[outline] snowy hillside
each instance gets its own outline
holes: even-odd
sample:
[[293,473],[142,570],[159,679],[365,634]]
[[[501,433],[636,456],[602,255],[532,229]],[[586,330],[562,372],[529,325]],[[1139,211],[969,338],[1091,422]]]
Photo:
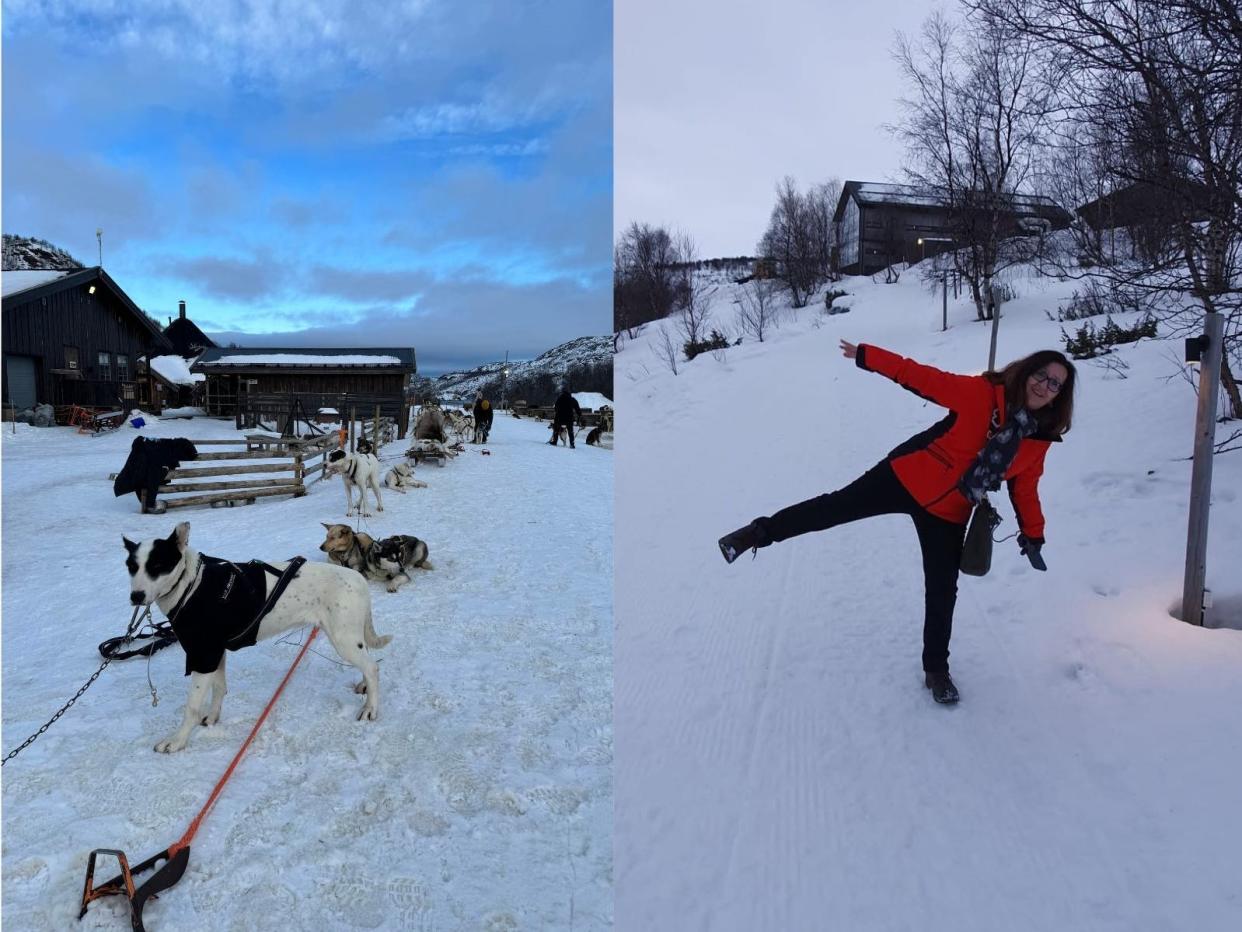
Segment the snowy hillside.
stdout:
[[[1181,341],[1147,341],[1118,349],[1119,372],[1082,361],[1073,430],[1049,452],[1040,491],[1047,520],[1046,573],[1035,573],[1010,539],[997,545],[990,575],[960,580],[950,663],[963,700],[953,708],[936,706],[923,686],[920,660],[923,584],[917,540],[908,517],[881,517],[786,541],[725,565],[715,540],[753,518],[847,484],[909,437],[942,418],[943,410],[841,357],[838,341],[869,342],[953,372],[980,372],[987,363],[989,331],[964,300],[949,303],[949,331],[941,333],[941,297],[924,292],[911,270],[894,286],[846,278],[846,313],[825,315],[821,295],[759,343],[752,340],[668,370],[655,347],[664,322],[650,325],[616,357],[618,394],[630,425],[617,469],[615,666],[617,921],[619,928],[855,930],[1234,930],[1242,927],[1242,898],[1234,869],[1242,825],[1235,780],[1242,767],[1242,630],[1192,627],[1169,616],[1181,596],[1196,395],[1180,374]],[[1216,600],[1208,622],[1242,628],[1242,452],[1216,457],[1207,580]],[[1043,347],[1060,348],[1060,329],[1046,317],[1080,285],[1033,277],[1018,279],[998,336],[1001,363]],[[737,334],[732,285],[713,296],[714,324]],[[1012,508],[1004,494],[993,497],[1005,518],[997,537],[1016,532]]]
[[80,269],[84,266],[65,251],[43,240],[31,237],[3,234],[3,271],[35,269]]
[[[542,375],[554,382],[559,382],[569,371],[583,367],[610,365],[612,360],[612,337],[607,335],[580,337],[548,350],[532,360],[510,361],[508,379],[510,386],[536,382]],[[442,374],[434,380],[435,391],[441,398],[462,400],[473,399],[476,391],[482,389],[492,394],[498,394],[497,387],[506,364],[502,361],[483,365],[467,371]]]
[[[612,736],[611,731],[612,453],[587,447],[549,449],[546,426],[500,414],[486,450],[472,446],[448,465],[416,470],[429,487],[399,494],[384,489],[385,511],[367,519],[346,519],[342,480],[315,482],[303,499],[268,499],[240,508],[190,508],[141,516],[132,495],[114,499],[107,475],[121,468],[137,431],[130,427],[93,439],[69,429],[5,425],[0,440],[3,463],[3,746],[5,753],[39,728],[99,666],[97,643],[123,632],[131,614],[122,534],[138,540],[169,534],[179,519],[191,522],[191,545],[207,554],[238,560],[324,559],[322,522],[357,522],[372,535],[413,534],[428,542],[434,567],[394,594],[371,582],[376,630],[394,640],[380,651],[380,718],[359,724],[353,670],[341,668],[324,637],[317,639],[194,840],[185,877],[145,908],[148,930],[430,930],[605,929],[611,925]],[[3,770],[3,908],[5,930],[119,930],[129,925],[123,899],[94,902],[81,923],[76,918],[89,850],[122,847],[134,862],[165,848],[186,830],[297,653],[298,631],[228,657],[228,694],[219,725],[197,729],[186,751],[164,756],[151,748],[179,722],[188,687],[180,647],[112,664],[71,710]],[[237,437],[230,421],[149,419],[144,436]],[[380,450],[385,465],[401,459],[399,442]],[[41,571],[29,572],[31,549],[43,553]],[[116,862],[107,860],[95,881],[111,878]],[[152,708],[147,672],[160,696]]]

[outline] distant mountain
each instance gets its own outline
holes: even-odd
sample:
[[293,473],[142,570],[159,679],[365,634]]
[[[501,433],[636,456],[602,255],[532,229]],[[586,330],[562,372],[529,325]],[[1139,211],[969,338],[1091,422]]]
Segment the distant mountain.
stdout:
[[473,400],[476,391],[481,390],[490,398],[499,400],[503,389],[508,400],[522,399],[533,405],[549,404],[559,392],[561,384],[567,384],[572,391],[597,391],[613,399],[612,368],[612,335],[580,337],[557,346],[528,361],[510,361],[507,379],[503,374],[504,362],[487,363],[469,370],[446,373],[432,380],[432,391],[445,403],[466,403]]
[[44,240],[5,233],[3,237],[3,250],[2,267],[3,271],[12,271],[38,269],[58,269],[69,270],[80,269],[86,267],[65,251]]

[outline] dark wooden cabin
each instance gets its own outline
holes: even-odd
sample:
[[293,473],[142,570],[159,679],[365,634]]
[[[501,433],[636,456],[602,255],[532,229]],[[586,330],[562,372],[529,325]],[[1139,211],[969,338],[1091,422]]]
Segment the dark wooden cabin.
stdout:
[[183,299],[179,304],[179,316],[175,319],[170,319],[169,324],[162,332],[177,354],[187,359],[195,358],[205,349],[214,348],[218,345],[204,334],[186,315],[186,303]]
[[245,348],[207,348],[192,365],[190,371],[206,375],[205,405],[210,415],[232,415],[257,408],[267,411],[288,410],[295,400],[312,419],[321,407],[335,408],[345,416],[354,407],[360,417],[370,417],[378,404],[382,415],[391,417],[403,426],[408,384],[417,367],[413,348]]
[[[836,233],[834,260],[837,269],[844,274],[872,274],[894,263],[914,263],[953,248],[952,220],[949,209],[937,194],[914,186],[852,181],[846,181],[833,217]],[[1017,235],[1032,227],[1032,220],[1049,229],[1065,229],[1069,224],[1071,215],[1047,197],[1028,195],[1013,195],[1013,209],[1004,220],[1008,235]]]
[[4,272],[2,321],[3,367],[3,401],[17,412],[38,403],[120,409],[143,406],[150,410],[154,394],[149,379],[139,374],[139,357],[172,350],[158,328],[100,266],[77,270],[27,270]]

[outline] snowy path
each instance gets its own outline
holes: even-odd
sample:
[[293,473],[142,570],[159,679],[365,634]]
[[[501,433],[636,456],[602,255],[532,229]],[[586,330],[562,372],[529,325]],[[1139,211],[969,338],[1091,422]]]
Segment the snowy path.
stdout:
[[[179,885],[146,908],[151,929],[456,929],[603,928],[611,923],[612,731],[612,455],[608,450],[548,448],[546,426],[500,417],[485,458],[475,446],[446,466],[418,469],[431,488],[384,495],[386,508],[363,528],[377,536],[406,532],[428,540],[435,569],[393,595],[371,583],[377,631],[395,638],[380,656],[381,718],[375,724],[358,724],[352,672],[320,656],[308,655],[193,844],[189,869]],[[29,427],[3,436],[3,745],[6,752],[49,717],[98,665],[97,642],[123,631],[130,614],[121,534],[137,539],[168,534],[178,519],[192,522],[191,541],[202,552],[236,559],[322,558],[323,522],[346,521],[340,479],[315,484],[305,499],[262,500],[246,508],[180,510],[161,516],[140,516],[132,496],[113,498],[105,475],[121,467],[135,432],[128,428],[100,439]],[[80,924],[75,920],[88,850],[117,846],[141,860],[181,836],[297,652],[291,643],[265,642],[230,659],[229,692],[220,726],[197,730],[187,751],[165,757],[150,749],[179,719],[186,688],[178,647],[157,654],[150,667],[162,701],[151,708],[143,660],[119,661],[49,732],[3,770],[3,908],[6,927],[29,930],[127,928],[122,901],[98,901]],[[153,424],[158,436],[233,437],[226,422],[197,419]],[[404,446],[396,442],[381,457],[395,462]]]
[[[926,296],[901,288],[847,281],[859,294],[854,312],[811,329],[812,306],[768,343],[730,349],[725,364],[703,356],[672,377],[637,342],[617,357],[620,400],[641,430],[626,436],[617,473],[616,729],[617,739],[617,923],[620,928],[851,930],[1230,930],[1242,928],[1242,892],[1235,869],[1242,842],[1236,783],[1242,760],[1242,633],[1185,626],[1166,614],[1181,587],[1192,393],[1160,378],[1169,367],[1158,343],[1127,348],[1130,380],[1108,380],[1086,363],[1075,429],[1051,453],[1041,488],[1048,520],[1048,575],[1031,572],[1011,540],[997,546],[991,575],[961,581],[951,662],[964,699],[956,709],[937,707],[921,684],[922,579],[915,533],[905,516],[876,519],[793,540],[725,565],[714,541],[759,514],[842,486],[944,412],[839,357],[838,338],[875,342],[944,368],[978,372],[988,334],[963,320],[947,336],[931,330]],[[1242,511],[1232,491],[1242,482],[1236,453],[1217,462],[1209,584],[1235,603],[1242,594]],[[1019,304],[1001,332],[1004,359],[1059,340],[1034,295],[1024,324]],[[1012,508],[1002,495],[1003,534],[1014,533]]]

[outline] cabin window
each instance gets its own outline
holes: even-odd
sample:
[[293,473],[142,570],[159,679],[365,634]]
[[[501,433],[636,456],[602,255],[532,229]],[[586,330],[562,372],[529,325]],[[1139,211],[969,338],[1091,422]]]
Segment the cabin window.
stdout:
[[112,381],[111,358],[109,353],[105,352],[99,352],[97,358],[98,380],[103,381]]
[[125,382],[130,380],[129,360],[127,354],[117,354],[116,358],[117,378],[120,381]]

